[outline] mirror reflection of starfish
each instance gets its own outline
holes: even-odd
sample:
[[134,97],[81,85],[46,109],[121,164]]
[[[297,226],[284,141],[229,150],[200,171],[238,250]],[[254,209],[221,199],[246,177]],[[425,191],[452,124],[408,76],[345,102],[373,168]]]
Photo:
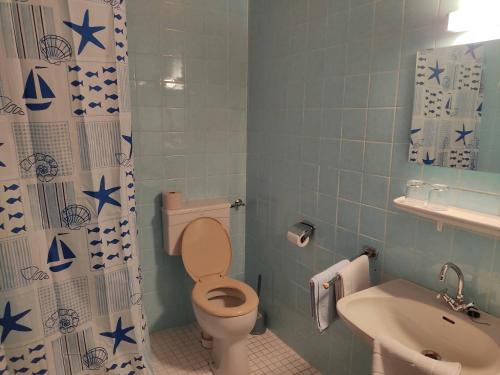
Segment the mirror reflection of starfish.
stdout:
[[462,129],[463,130],[455,130],[455,132],[459,134],[459,136],[456,140],[455,142],[460,142],[458,141],[462,140],[464,145],[466,145],[466,136],[471,134],[472,132],[473,134],[473,130],[469,130],[469,131],[465,129],[465,124],[463,124]]
[[468,54],[470,54],[473,59],[476,60],[477,60],[477,56],[475,54],[475,50],[483,45],[479,43],[474,43],[476,44],[471,44],[467,45],[467,51],[465,52],[466,56]]
[[434,79],[435,78],[437,80],[438,84],[441,84],[440,79],[440,74],[444,72],[445,70],[444,68],[440,68],[439,65],[438,61],[436,61],[436,65],[433,69],[433,67],[428,67],[432,72],[433,73],[429,76],[428,80]]
[[410,144],[412,145],[414,144],[412,136],[417,133],[420,132],[421,128],[417,128],[415,129],[411,129]]

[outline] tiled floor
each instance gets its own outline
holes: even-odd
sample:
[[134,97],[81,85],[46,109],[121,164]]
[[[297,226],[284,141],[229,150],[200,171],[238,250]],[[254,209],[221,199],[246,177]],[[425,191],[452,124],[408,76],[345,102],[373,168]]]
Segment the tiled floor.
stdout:
[[[152,364],[157,375],[211,375],[209,364],[209,351],[203,348],[199,342],[200,334],[198,326],[194,324],[188,326],[157,332],[151,336],[151,345],[153,353],[153,359]],[[263,335],[259,336],[249,336],[249,355],[252,375],[299,375],[322,375],[269,330]]]

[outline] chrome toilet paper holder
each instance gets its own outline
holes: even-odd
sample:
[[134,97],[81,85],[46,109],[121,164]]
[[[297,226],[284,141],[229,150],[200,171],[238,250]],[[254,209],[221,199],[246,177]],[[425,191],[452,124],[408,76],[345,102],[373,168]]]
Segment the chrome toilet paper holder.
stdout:
[[296,234],[300,237],[302,242],[304,242],[312,236],[315,230],[315,229],[314,225],[310,223],[305,221],[302,221],[295,224],[291,227],[290,227],[289,231]]

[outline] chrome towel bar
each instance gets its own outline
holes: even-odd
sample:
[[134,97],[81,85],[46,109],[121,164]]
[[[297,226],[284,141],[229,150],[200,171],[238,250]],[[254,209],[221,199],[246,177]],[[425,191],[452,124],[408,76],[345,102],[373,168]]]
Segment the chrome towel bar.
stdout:
[[[364,255],[368,256],[369,259],[376,259],[378,255],[378,253],[376,249],[372,247],[366,246],[359,255],[350,259],[350,261],[352,261],[357,258]],[[323,283],[323,287],[324,289],[328,289],[332,286],[339,280],[341,274],[337,274],[333,279],[328,282]]]

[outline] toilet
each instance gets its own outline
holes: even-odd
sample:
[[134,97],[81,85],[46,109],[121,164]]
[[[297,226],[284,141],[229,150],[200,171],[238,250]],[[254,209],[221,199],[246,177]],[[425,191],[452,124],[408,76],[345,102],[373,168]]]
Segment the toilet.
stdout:
[[192,293],[192,305],[198,323],[204,332],[212,337],[212,356],[211,369],[217,375],[246,375],[250,373],[247,346],[247,337],[254,326],[257,317],[258,297],[254,290],[243,282],[231,278],[226,275],[231,267],[232,253],[230,239],[228,234],[230,215],[230,204],[223,200],[214,199],[185,202],[179,207],[171,208],[164,206],[162,210],[164,230],[164,248],[167,254],[173,256],[181,255],[185,269],[195,283]]
[[244,375],[249,374],[249,362],[247,348],[247,337],[255,323],[257,314],[258,298],[253,289],[245,283],[231,278],[227,276],[231,263],[232,254],[230,240],[227,232],[219,221],[213,218],[203,217],[194,220],[187,225],[182,236],[181,250],[184,267],[191,278],[196,282],[192,292],[192,302],[195,315],[200,327],[207,333],[213,337],[212,360],[211,366],[214,373],[218,375]]

